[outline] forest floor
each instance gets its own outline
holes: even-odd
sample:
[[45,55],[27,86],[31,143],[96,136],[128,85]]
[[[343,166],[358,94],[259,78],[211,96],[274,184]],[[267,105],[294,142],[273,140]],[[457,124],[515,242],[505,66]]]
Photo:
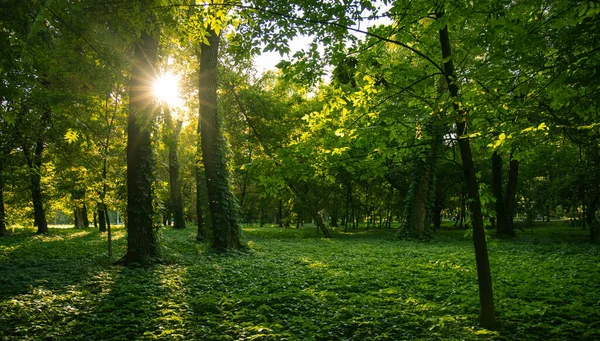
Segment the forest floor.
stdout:
[[106,254],[106,235],[91,229],[52,229],[48,235],[39,236],[28,230],[18,230],[10,236],[0,239],[0,340],[121,340],[146,339],[235,340],[600,340],[600,246],[587,243],[588,231],[557,224],[518,231],[518,237],[511,240],[490,240],[489,249],[499,327],[493,331],[478,327],[478,291],[472,243],[462,230],[442,230],[429,242],[396,240],[393,229],[334,233],[334,239],[323,239],[314,228],[289,229],[249,226],[244,228],[243,238],[251,250],[246,254],[220,255],[207,251],[206,245],[194,242],[195,232],[193,228],[183,230],[161,229],[162,263],[149,268],[127,268],[111,264],[125,251],[125,230],[118,226],[114,232],[115,257],[109,259]]

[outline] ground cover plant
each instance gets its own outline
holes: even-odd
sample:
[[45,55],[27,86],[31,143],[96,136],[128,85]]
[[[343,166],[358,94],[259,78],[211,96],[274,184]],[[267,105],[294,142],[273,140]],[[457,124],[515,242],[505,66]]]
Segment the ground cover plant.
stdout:
[[[249,252],[221,255],[210,251],[205,244],[193,242],[194,230],[162,229],[160,234],[163,262],[149,267],[132,268],[113,265],[106,255],[104,235],[92,229],[50,229],[50,234],[38,235],[24,229],[0,241],[0,338],[7,340],[39,339],[56,340],[194,339],[211,340],[479,340],[524,340],[541,339],[564,340],[594,340],[600,338],[600,262],[600,247],[586,241],[586,231],[564,226],[552,226],[522,231],[516,240],[493,240],[490,249],[499,327],[493,331],[480,328],[477,323],[479,304],[471,240],[463,236],[465,230],[442,230],[431,242],[401,241],[394,237],[395,229],[367,230],[361,229],[348,233],[334,232],[334,239],[324,239],[312,226],[299,229],[247,226],[243,230],[243,239],[249,246]],[[125,253],[125,230],[119,226],[115,230],[115,258]]]

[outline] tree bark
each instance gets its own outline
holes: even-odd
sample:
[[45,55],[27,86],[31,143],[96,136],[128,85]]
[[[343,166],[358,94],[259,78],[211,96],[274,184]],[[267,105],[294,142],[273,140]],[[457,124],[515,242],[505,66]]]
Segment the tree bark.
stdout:
[[102,232],[106,232],[106,218],[105,220],[106,214],[103,207],[105,206],[104,204],[100,203],[98,203],[97,206],[97,214],[99,225],[99,231]]
[[496,200],[495,204],[496,216],[496,233],[499,235],[506,235],[506,228],[504,223],[505,219],[505,215],[504,198],[502,186],[502,157],[495,151],[494,151],[491,158],[492,168],[492,191],[494,196]]
[[242,247],[240,242],[239,207],[229,187],[229,174],[226,166],[225,153],[225,141],[220,129],[220,121],[217,108],[217,68],[219,45],[219,36],[211,29],[207,38],[208,44],[202,43],[201,48],[199,78],[199,95],[201,130],[201,143],[203,162],[206,174],[206,179],[212,230],[212,247],[217,250],[237,249]]
[[41,186],[41,176],[42,156],[44,148],[44,145],[42,141],[38,140],[36,144],[33,157],[28,147],[23,145],[25,157],[29,168],[30,185],[32,197],[32,201],[34,210],[34,224],[37,228],[37,234],[48,233],[48,225],[46,219]]
[[[198,158],[195,169],[196,191],[196,210],[197,226],[197,230],[196,241],[204,241],[206,238],[206,233],[204,217],[203,206],[202,188],[204,183],[202,175],[202,170],[200,166],[200,158]],[[198,140],[198,145],[197,154],[200,154],[201,148],[200,144],[200,140]],[[198,135],[200,132],[200,121],[199,119],[198,128]]]
[[[444,73],[448,86],[449,93],[454,102],[453,108],[457,115],[456,123],[458,141],[467,191],[471,204],[472,213],[471,217],[473,232],[473,238],[479,286],[480,308],[480,322],[483,327],[490,329],[495,328],[495,314],[492,283],[486,240],[477,181],[476,174],[469,138],[467,132],[467,120],[466,113],[462,112],[458,104],[459,98],[458,91],[459,91],[454,70],[448,27],[444,26],[439,32],[439,36],[442,53],[442,59],[444,62]],[[438,12],[435,16],[439,19],[443,16],[443,12]]]
[[[152,85],[155,78],[154,72],[157,56],[159,30],[151,32],[142,31],[135,45],[130,82],[129,95],[130,100],[128,121],[127,162],[127,251],[121,261],[125,264],[143,264],[150,263],[157,255],[157,245],[156,234],[153,224],[153,193],[152,188],[154,173],[154,163],[151,139],[151,132],[157,108],[153,101],[152,95]],[[149,18],[152,22],[155,18]]]
[[185,229],[185,221],[180,178],[179,173],[178,145],[179,137],[183,122],[179,120],[174,124],[169,108],[165,108],[165,116],[167,132],[166,133],[165,143],[168,147],[169,161],[169,193],[170,209],[173,216],[174,228],[179,229]]
[[513,222],[515,213],[516,205],[516,196],[518,180],[518,169],[519,165],[519,161],[511,158],[509,168],[507,189],[506,191],[504,203],[504,228],[507,235],[513,236],[515,235]]
[[7,235],[5,209],[3,193],[4,189],[4,181],[2,165],[0,165],[0,237]]

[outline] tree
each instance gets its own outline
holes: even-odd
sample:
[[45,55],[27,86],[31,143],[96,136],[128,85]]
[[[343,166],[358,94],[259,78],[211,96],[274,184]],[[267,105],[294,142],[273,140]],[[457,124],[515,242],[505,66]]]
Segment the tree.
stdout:
[[173,214],[174,222],[174,228],[179,229],[185,228],[185,222],[183,205],[180,178],[179,174],[180,172],[179,159],[178,157],[179,135],[181,131],[183,122],[181,119],[174,122],[170,110],[167,106],[163,105],[163,109],[165,122],[165,132],[164,141],[168,149],[169,186],[169,198],[168,209]]
[[[142,264],[150,262],[158,255],[156,233],[153,223],[153,184],[154,162],[152,147],[151,135],[157,111],[157,107],[152,96],[152,87],[156,76],[155,71],[160,33],[160,29],[152,12],[142,12],[150,24],[144,28],[135,43],[129,87],[129,108],[127,134],[127,251],[120,261],[125,264],[138,263]],[[149,11],[150,2],[141,1],[140,5],[143,10]]]
[[202,157],[205,170],[212,231],[212,247],[219,251],[242,248],[240,241],[239,206],[229,187],[229,175],[226,164],[225,153],[225,141],[221,129],[221,124],[218,112],[217,99],[217,67],[219,47],[219,36],[214,29],[209,29],[206,41],[201,46],[199,76],[199,90],[201,141]]

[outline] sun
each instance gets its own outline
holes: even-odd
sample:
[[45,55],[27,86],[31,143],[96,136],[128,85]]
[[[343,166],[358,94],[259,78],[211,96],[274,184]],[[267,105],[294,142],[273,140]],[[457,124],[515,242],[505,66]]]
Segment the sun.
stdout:
[[153,91],[155,95],[161,102],[165,103],[172,108],[181,106],[182,102],[179,91],[179,77],[171,72],[166,72],[156,79],[153,86]]

